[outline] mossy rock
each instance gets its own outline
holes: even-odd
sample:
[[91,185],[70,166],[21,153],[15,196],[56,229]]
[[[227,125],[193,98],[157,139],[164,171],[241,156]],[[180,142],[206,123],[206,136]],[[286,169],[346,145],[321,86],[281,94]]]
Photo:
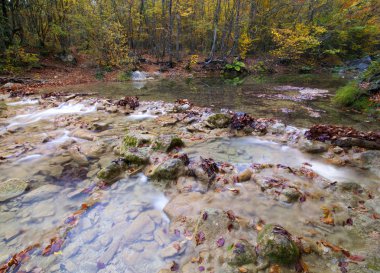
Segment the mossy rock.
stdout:
[[219,114],[214,114],[208,117],[206,121],[206,125],[211,128],[226,128],[230,125],[231,121],[231,117],[230,116],[226,114],[218,113]]
[[145,165],[149,163],[150,153],[151,151],[149,147],[144,147],[140,148],[130,148],[125,151],[123,155],[125,160],[127,164],[134,165],[139,165],[137,166]]
[[169,159],[152,169],[148,174],[148,175],[151,179],[158,180],[174,180],[184,173],[185,169],[185,166],[182,160],[176,158],[174,159]]
[[111,183],[117,179],[124,171],[126,167],[126,165],[124,161],[120,160],[116,161],[111,162],[107,167],[106,167],[102,169],[98,172],[97,177],[107,183]]
[[0,182],[0,202],[2,202],[13,198],[18,196],[22,194],[27,190],[29,186],[27,182],[19,179],[10,179],[3,182]]
[[134,148],[148,146],[152,143],[154,137],[148,134],[130,133],[128,133],[123,139],[120,150],[122,154],[126,152],[129,148]]
[[296,243],[292,240],[291,236],[285,229],[280,226],[276,225],[267,224],[263,228],[258,234],[257,241],[259,255],[264,258],[268,258],[270,262],[286,265],[290,265],[298,261],[300,257],[300,251]]
[[246,240],[240,240],[236,242],[231,246],[228,249],[226,260],[228,264],[229,265],[235,267],[239,267],[244,265],[256,263],[257,259],[256,251],[255,250],[253,246],[249,244]]
[[162,151],[169,152],[173,150],[175,148],[181,148],[185,146],[184,141],[183,143],[182,139],[175,135],[162,135],[155,140],[152,146],[154,150],[159,151],[157,150]]

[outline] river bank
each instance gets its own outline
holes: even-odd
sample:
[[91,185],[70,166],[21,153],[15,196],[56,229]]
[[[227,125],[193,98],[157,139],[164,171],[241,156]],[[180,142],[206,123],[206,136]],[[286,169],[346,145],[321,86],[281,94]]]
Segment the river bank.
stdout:
[[372,243],[378,237],[379,213],[379,134],[331,126],[314,126],[308,130],[286,125],[276,119],[261,119],[234,112],[215,113],[210,109],[196,106],[184,99],[174,103],[146,101],[142,102],[132,96],[121,99],[108,99],[81,93],[32,96],[27,99],[2,98],[7,107],[2,113],[1,146],[2,203],[0,212],[2,224],[1,259],[3,271],[22,270],[29,272],[77,272],[81,270],[95,272],[117,272],[125,269],[129,272],[268,272],[332,272],[348,270],[352,272],[374,272],[378,270],[377,245]]

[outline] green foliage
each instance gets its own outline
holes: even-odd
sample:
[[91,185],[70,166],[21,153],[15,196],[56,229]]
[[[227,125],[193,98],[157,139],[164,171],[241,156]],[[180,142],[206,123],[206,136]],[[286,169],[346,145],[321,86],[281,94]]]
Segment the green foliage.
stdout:
[[123,71],[121,72],[119,72],[117,76],[117,80],[121,82],[130,81],[131,79],[131,72],[127,72]]
[[235,61],[231,64],[226,64],[225,66],[225,70],[227,70],[241,72],[244,67],[245,69],[245,64],[242,62],[237,60],[233,60]]
[[2,62],[0,62],[0,72],[17,73],[21,72],[23,68],[24,69],[27,69],[37,65],[39,60],[39,59],[36,54],[29,53],[25,52],[25,49],[18,45],[13,45],[6,49],[4,54],[4,58]]
[[377,61],[372,61],[370,65],[364,73],[363,72],[362,79],[365,80],[369,80],[375,75],[380,73],[380,60],[375,60]]

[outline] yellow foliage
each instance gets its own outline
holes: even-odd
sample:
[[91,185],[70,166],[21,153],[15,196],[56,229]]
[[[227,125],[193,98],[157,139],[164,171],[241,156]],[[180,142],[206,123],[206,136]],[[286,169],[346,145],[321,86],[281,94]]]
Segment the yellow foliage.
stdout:
[[277,46],[277,49],[273,50],[272,54],[278,57],[283,58],[299,59],[303,55],[307,53],[312,55],[314,50],[321,44],[320,36],[327,31],[325,28],[317,26],[309,26],[302,24],[297,24],[294,29],[284,28],[273,28],[271,32],[273,40]]
[[239,50],[241,58],[244,59],[246,58],[246,55],[249,50],[251,47],[253,41],[252,40],[245,31],[240,37],[239,42]]

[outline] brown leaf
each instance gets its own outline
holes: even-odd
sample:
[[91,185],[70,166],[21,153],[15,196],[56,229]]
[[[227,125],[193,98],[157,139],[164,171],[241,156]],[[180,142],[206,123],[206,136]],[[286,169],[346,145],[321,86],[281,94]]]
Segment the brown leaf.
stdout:
[[270,273],[280,273],[281,271],[281,269],[279,265],[272,265],[269,270]]

